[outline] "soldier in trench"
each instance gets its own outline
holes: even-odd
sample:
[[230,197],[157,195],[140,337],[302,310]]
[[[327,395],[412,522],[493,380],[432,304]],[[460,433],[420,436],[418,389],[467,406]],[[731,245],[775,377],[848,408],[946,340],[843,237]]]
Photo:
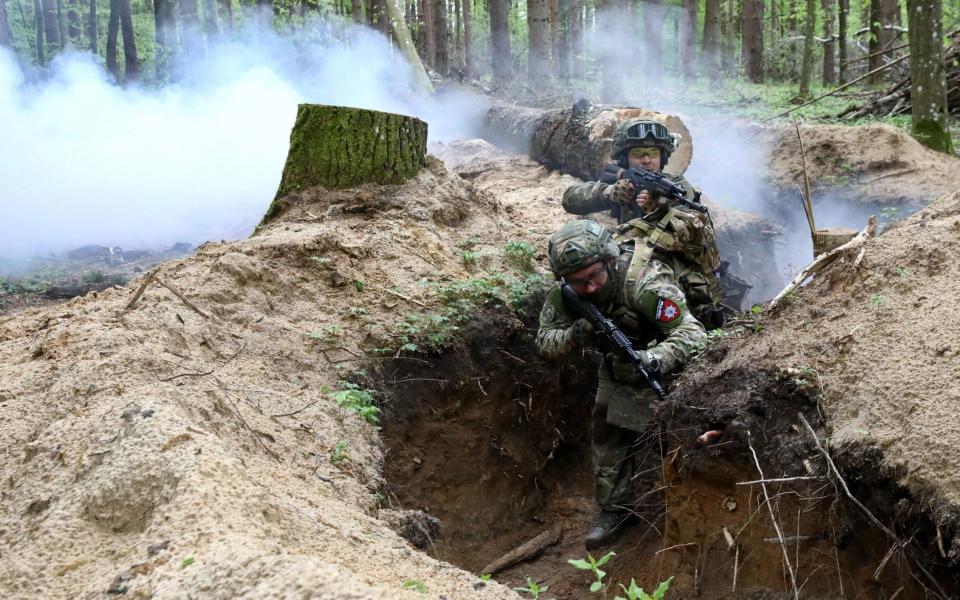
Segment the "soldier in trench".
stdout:
[[[668,376],[686,364],[706,337],[705,329],[688,309],[686,298],[670,265],[656,256],[636,248],[637,238],[626,238],[619,245],[603,226],[593,221],[580,220],[567,223],[551,236],[548,247],[550,265],[557,279],[568,284],[578,296],[593,303],[619,326],[633,341],[647,370],[658,377]],[[603,356],[592,414],[592,451],[596,501],[601,511],[585,537],[586,548],[594,549],[612,542],[625,527],[634,521],[636,497],[633,491],[635,476],[644,475],[637,471],[635,456],[643,444],[650,451],[654,435],[649,431],[655,394],[641,382],[633,366],[618,354],[607,352]],[[564,304],[559,282],[548,293],[541,311],[537,345],[547,358],[560,359],[596,345],[591,325]],[[656,484],[657,476],[655,471],[637,479],[652,490]]]

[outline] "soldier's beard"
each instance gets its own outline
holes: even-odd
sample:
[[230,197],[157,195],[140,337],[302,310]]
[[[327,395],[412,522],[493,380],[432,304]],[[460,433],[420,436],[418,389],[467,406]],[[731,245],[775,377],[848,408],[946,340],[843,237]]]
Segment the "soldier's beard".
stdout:
[[601,289],[591,294],[582,295],[583,299],[591,302],[597,305],[605,305],[612,297],[615,286],[612,277],[608,277],[607,281]]

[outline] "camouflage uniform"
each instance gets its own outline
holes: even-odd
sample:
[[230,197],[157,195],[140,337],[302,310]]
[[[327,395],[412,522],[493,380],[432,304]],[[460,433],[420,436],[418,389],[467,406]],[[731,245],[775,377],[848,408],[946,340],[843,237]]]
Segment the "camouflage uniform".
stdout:
[[[632,339],[636,348],[643,349],[655,343],[648,351],[660,362],[660,375],[669,374],[688,362],[699,344],[706,338],[704,327],[687,309],[686,301],[669,264],[654,256],[634,282],[628,279],[629,266],[634,253],[634,240],[628,240],[620,245],[621,253],[610,272],[611,300],[597,306],[607,315]],[[656,396],[639,381],[632,365],[615,353],[604,354],[599,374],[599,384],[592,413],[593,455],[596,500],[603,511],[632,506],[631,482],[634,472],[634,461],[631,454],[639,434],[647,429]],[[541,314],[537,342],[540,350],[546,357],[556,359],[569,355],[575,348],[571,341],[573,323],[579,318],[564,305],[559,284],[548,292]]]

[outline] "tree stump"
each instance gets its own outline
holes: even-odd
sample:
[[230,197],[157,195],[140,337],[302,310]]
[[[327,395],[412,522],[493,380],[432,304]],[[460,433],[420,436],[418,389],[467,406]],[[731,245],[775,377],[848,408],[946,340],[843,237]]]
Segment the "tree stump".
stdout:
[[347,188],[366,183],[400,184],[415,176],[425,163],[428,124],[411,116],[348,107],[307,104],[300,104],[290,139],[290,146],[281,181],[274,200],[264,218],[265,223],[280,213],[279,200],[290,194],[310,187]]
[[484,136],[493,142],[521,152],[527,152],[531,158],[549,168],[587,180],[596,180],[604,164],[609,160],[613,134],[618,124],[630,118],[642,118],[662,122],[671,132],[681,134],[680,145],[670,158],[665,172],[682,175],[692,160],[692,143],[690,133],[678,116],[636,108],[630,108],[608,105],[592,105],[585,101],[580,101],[568,109],[554,110],[533,109],[502,103],[494,103],[484,116]]

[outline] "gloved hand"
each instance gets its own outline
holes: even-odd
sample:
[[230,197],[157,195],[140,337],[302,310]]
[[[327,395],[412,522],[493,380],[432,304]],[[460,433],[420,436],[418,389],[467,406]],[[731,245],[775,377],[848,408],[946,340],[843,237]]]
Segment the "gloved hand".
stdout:
[[621,179],[607,188],[608,197],[615,203],[622,205],[627,205],[633,202],[635,197],[635,188],[629,180]]
[[586,319],[580,318],[571,325],[567,330],[568,340],[577,348],[583,348],[592,345],[593,335],[593,327]]
[[644,367],[652,374],[658,374],[660,371],[660,361],[653,354],[646,350],[639,350],[638,354]]

